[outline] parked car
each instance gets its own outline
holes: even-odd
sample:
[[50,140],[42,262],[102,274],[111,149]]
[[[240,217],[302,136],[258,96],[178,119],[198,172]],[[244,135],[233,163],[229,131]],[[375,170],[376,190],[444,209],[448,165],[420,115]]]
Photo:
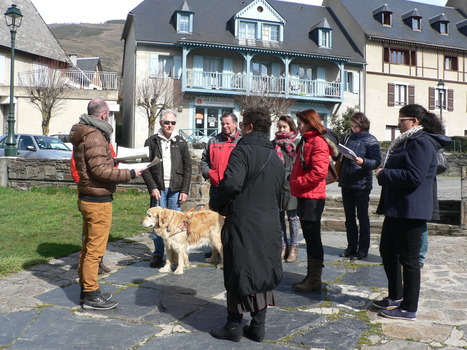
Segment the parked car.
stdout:
[[[71,159],[72,154],[72,150],[60,140],[57,138],[41,135],[20,134],[16,135],[16,145],[18,152],[18,157],[36,159]],[[2,135],[0,138],[0,156],[4,156],[6,147],[7,135]]]
[[70,140],[70,137],[68,133],[59,133],[55,134],[52,134],[48,136],[53,137],[54,137],[59,139],[72,150],[73,148],[73,146]]

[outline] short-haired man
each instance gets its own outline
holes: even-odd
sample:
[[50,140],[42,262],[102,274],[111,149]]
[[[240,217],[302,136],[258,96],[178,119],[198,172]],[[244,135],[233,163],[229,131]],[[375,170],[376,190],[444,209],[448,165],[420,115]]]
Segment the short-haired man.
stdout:
[[110,137],[113,131],[112,126],[108,123],[109,107],[107,103],[100,99],[92,99],[88,105],[88,113],[81,116],[78,124],[73,125],[69,135],[73,146],[73,155],[79,175],[78,190],[78,207],[83,217],[83,240],[78,271],[81,290],[80,301],[84,309],[98,309],[102,310],[111,309],[117,306],[118,302],[111,299],[111,295],[101,293],[98,281],[98,265],[105,253],[112,220],[112,195],[115,191],[117,183],[127,182],[139,175],[146,169],[131,170],[114,168],[114,161],[110,148]]
[[241,137],[238,128],[238,120],[234,113],[224,113],[221,119],[222,127],[222,132],[210,138],[203,152],[200,164],[202,175],[204,179],[209,180],[211,185],[210,190],[210,198],[212,199],[215,195],[219,182],[223,179],[230,155],[232,151]]
[[[162,162],[148,169],[143,173],[143,177],[148,189],[150,196],[150,207],[160,206],[164,208],[181,211],[181,204],[187,200],[192,174],[192,164],[187,142],[181,137],[174,133],[177,115],[175,111],[167,109],[162,112],[159,131],[145,141],[145,146],[149,146],[149,154],[151,161],[157,156]],[[150,262],[150,266],[158,268],[163,266],[164,245],[162,238],[153,231],[152,233],[155,249],[153,256]]]

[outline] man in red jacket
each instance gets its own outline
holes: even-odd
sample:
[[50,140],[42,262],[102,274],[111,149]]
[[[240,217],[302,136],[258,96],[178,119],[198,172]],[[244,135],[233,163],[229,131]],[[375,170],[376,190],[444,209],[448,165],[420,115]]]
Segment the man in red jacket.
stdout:
[[241,137],[238,128],[238,120],[234,113],[223,113],[221,120],[222,126],[222,132],[213,137],[210,138],[203,152],[200,164],[202,175],[204,179],[209,180],[211,185],[210,190],[210,198],[212,199],[215,195],[219,182],[223,179],[230,155],[232,151]]

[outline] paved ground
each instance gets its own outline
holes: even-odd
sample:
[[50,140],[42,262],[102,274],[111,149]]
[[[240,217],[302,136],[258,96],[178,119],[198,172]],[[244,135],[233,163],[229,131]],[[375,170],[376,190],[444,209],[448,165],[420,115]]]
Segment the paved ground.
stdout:
[[[301,278],[306,268],[305,246],[301,243],[298,262],[284,265],[284,278],[276,293],[278,305],[268,310],[266,342],[259,344],[244,338],[238,343],[216,340],[208,334],[210,328],[224,325],[226,315],[222,271],[203,261],[203,250],[190,254],[190,260],[198,266],[185,271],[184,275],[162,274],[148,266],[150,239],[145,235],[109,244],[106,261],[113,269],[112,273],[101,278],[101,288],[106,292],[112,291],[119,302],[117,309],[107,311],[83,311],[78,304],[79,288],[76,282],[76,254],[0,280],[0,348],[19,349],[206,349],[279,349],[285,348],[304,349],[436,349],[450,350],[467,348],[467,242],[465,237],[432,237],[426,265],[422,273],[422,287],[420,308],[415,322],[391,320],[379,317],[370,304],[372,299],[385,295],[386,280],[377,249],[377,236],[372,237],[373,243],[367,260],[352,264],[338,257],[345,245],[344,233],[326,232],[323,236],[325,251],[324,283],[322,292],[300,294],[292,291],[291,284]],[[251,318],[245,315],[245,323]]]
[[[346,245],[345,233],[323,232],[325,251],[324,283],[322,292],[300,294],[293,291],[290,285],[301,278],[306,269],[305,247],[302,239],[299,251],[299,259],[296,263],[284,264],[284,278],[276,291],[277,307],[268,309],[266,341],[260,344],[244,338],[238,343],[216,340],[208,334],[209,329],[224,325],[226,315],[222,271],[203,261],[204,251],[200,250],[190,254],[190,259],[197,267],[186,270],[184,275],[162,274],[148,266],[152,244],[148,234],[109,244],[105,261],[114,271],[100,279],[103,292],[113,292],[120,305],[115,309],[108,311],[83,311],[78,303],[79,291],[76,266],[78,255],[74,254],[0,280],[0,349],[135,349],[142,350],[158,348],[163,349],[358,349],[435,349],[450,350],[467,348],[467,238],[461,237],[430,236],[430,247],[425,267],[422,271],[422,286],[419,311],[415,322],[382,319],[371,305],[371,300],[385,296],[386,279],[378,252],[378,235],[373,236],[370,254],[366,260],[352,263],[337,256]],[[440,192],[460,197],[460,179],[453,178],[442,181]],[[337,187],[328,189],[330,193],[338,191]],[[245,324],[250,320],[249,314],[244,320]]]

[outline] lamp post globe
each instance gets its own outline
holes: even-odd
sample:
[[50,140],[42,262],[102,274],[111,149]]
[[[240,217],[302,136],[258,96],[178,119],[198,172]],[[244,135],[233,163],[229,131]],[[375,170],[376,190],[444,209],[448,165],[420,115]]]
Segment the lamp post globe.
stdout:
[[10,61],[11,65],[10,72],[10,88],[9,105],[8,128],[8,134],[6,142],[5,156],[10,156],[12,157],[17,156],[16,140],[14,134],[14,126],[15,122],[14,109],[14,69],[15,49],[15,45],[16,31],[21,25],[23,16],[20,10],[16,6],[15,4],[12,4],[10,8],[4,13],[6,24],[9,28],[11,36],[11,54]]

